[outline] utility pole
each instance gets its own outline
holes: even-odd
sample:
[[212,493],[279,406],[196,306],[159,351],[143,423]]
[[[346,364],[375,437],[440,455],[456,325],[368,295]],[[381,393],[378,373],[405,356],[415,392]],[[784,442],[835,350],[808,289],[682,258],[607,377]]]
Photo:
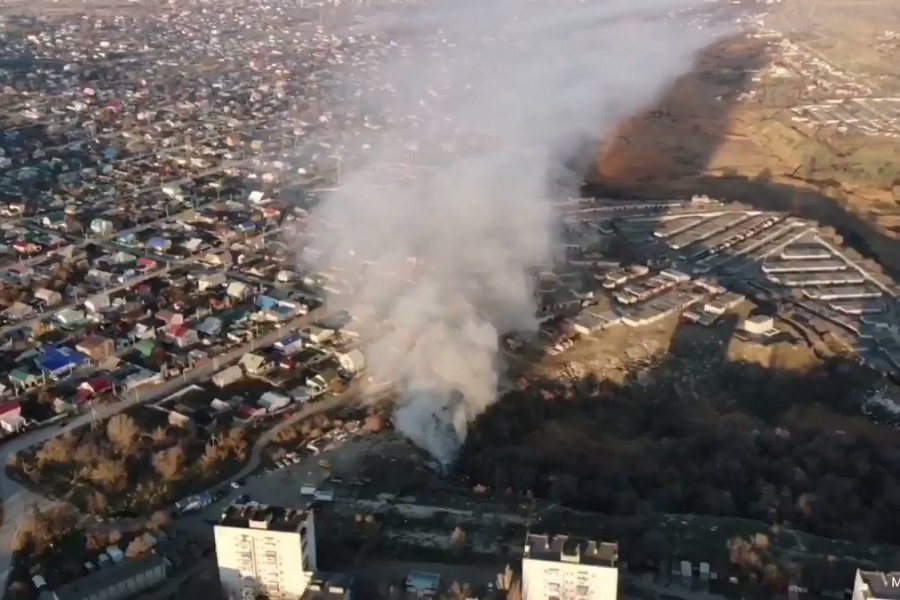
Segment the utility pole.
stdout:
[[97,416],[94,404],[93,397],[89,401],[90,418],[91,422],[91,428],[92,432],[97,430]]

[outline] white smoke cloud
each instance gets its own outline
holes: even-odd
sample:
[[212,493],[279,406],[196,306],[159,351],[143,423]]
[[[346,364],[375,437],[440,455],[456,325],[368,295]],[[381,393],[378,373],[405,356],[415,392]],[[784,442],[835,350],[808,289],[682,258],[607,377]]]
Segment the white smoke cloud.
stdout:
[[[622,120],[653,101],[673,79],[688,69],[697,50],[711,41],[711,33],[697,29],[675,14],[696,4],[695,0],[425,0],[415,5],[396,6],[362,17],[355,27],[356,35],[375,35],[380,44],[376,68],[349,65],[342,76],[349,89],[359,88],[354,100],[390,121],[368,139],[370,159],[361,166],[344,169],[340,189],[314,212],[311,221],[329,225],[314,232],[318,251],[313,262],[320,270],[332,267],[353,285],[352,303],[370,309],[365,347],[370,376],[395,382],[403,400],[394,417],[396,426],[441,461],[451,461],[465,437],[467,424],[495,400],[498,381],[498,333],[535,327],[532,269],[552,263],[556,250],[556,216],[550,198],[575,191],[580,173],[561,168],[565,154],[586,138],[597,139]],[[384,186],[398,169],[414,173]]]

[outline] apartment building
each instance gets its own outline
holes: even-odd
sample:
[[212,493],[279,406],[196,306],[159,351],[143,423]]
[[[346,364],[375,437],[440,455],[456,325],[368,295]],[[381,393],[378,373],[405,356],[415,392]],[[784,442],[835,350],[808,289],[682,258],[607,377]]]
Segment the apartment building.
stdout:
[[217,558],[220,580],[225,596],[229,600],[252,599],[262,594],[270,600],[299,600],[306,590],[311,576],[316,569],[315,533],[312,512],[259,505],[231,506],[223,514],[222,522],[214,527]]
[[561,535],[554,536],[527,534],[522,564],[523,600],[616,600],[618,592],[618,547],[616,543],[598,542]]
[[853,589],[852,600],[896,600],[900,599],[900,572],[881,572],[857,570]]

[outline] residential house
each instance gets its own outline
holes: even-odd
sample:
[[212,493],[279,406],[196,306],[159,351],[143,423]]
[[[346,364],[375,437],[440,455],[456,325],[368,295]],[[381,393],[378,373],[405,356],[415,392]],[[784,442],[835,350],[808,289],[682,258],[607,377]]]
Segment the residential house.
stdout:
[[154,252],[162,254],[168,252],[172,246],[172,242],[170,239],[162,237],[152,237],[146,242],[146,247],[148,251]]
[[229,268],[233,262],[231,253],[227,251],[220,251],[216,252],[207,252],[199,261],[213,267]]
[[199,276],[197,282],[199,291],[203,292],[209,289],[225,285],[227,281],[227,277],[224,271],[218,270],[204,273]]
[[55,379],[59,378],[70,373],[76,369],[82,366],[87,362],[85,357],[74,350],[65,346],[55,347],[50,346],[37,360],[37,366],[45,373]]
[[303,331],[306,336],[312,343],[321,344],[334,337],[335,331],[331,329],[328,329],[316,326],[311,326]]
[[246,353],[240,359],[239,364],[248,375],[263,375],[271,371],[275,365],[264,357],[254,353]]
[[93,234],[100,235],[108,235],[114,232],[115,226],[113,222],[109,220],[100,218],[94,218],[90,224],[90,229]]
[[237,281],[231,281],[226,290],[226,294],[230,297],[240,301],[247,299],[253,292],[252,288],[243,282]]
[[55,318],[64,326],[72,327],[82,323],[86,320],[86,315],[83,310],[73,309],[67,309],[57,313]]
[[205,336],[217,336],[222,332],[224,324],[221,318],[210,316],[204,319],[196,328],[197,332]]
[[9,373],[8,378],[10,382],[16,390],[23,391],[39,386],[42,382],[41,379],[32,373],[19,369],[14,369]]
[[180,348],[185,348],[200,342],[196,330],[188,327],[182,324],[175,324],[166,328],[166,334],[167,338]]
[[164,379],[161,373],[138,367],[135,367],[123,375],[121,383],[126,391],[130,391],[140,386],[145,385],[157,384],[162,383]]
[[180,325],[184,324],[184,316],[180,313],[165,309],[158,311],[155,316],[157,320],[163,322],[159,329],[167,328],[174,325]]
[[58,292],[42,287],[34,291],[34,298],[42,303],[45,307],[49,308],[61,304],[62,300],[62,295]]
[[244,372],[240,365],[234,365],[215,374],[212,378],[212,383],[218,387],[223,388],[242,379],[244,376]]
[[46,215],[41,219],[42,226],[51,229],[66,230],[66,216],[64,212],[54,212]]
[[289,303],[278,302],[269,308],[264,310],[262,313],[265,320],[271,322],[282,323],[290,320],[294,317],[298,315],[298,310],[296,306],[293,306]]
[[328,369],[311,377],[307,378],[307,386],[314,395],[321,394],[329,390],[331,386],[338,377],[336,371],[333,369]]
[[113,340],[99,335],[89,335],[79,342],[76,346],[76,350],[87,356],[92,361],[99,364],[107,359],[115,353],[115,344]]
[[182,242],[181,246],[186,249],[189,253],[193,254],[199,251],[202,246],[204,242],[201,238],[193,237],[183,242]]
[[365,369],[365,355],[358,349],[354,349],[347,353],[340,354],[338,358],[341,368],[350,373],[358,373]]
[[4,311],[6,317],[14,321],[26,319],[34,315],[34,309],[29,305],[16,300],[15,302]]
[[139,245],[139,241],[137,235],[133,232],[126,232],[117,236],[116,240],[118,244],[125,246],[134,246]]
[[147,272],[155,270],[158,266],[158,262],[152,259],[144,257],[141,257],[136,261],[138,269],[143,272]]
[[21,416],[21,403],[17,400],[13,400],[0,403],[0,427],[7,432],[13,432],[19,429],[25,423]]
[[110,299],[108,294],[102,293],[93,296],[84,302],[84,308],[93,313],[99,313],[104,309],[111,306]]
[[114,391],[113,383],[109,379],[101,378],[98,378],[83,382],[80,384],[76,393],[76,404],[80,406],[89,401],[97,397]]

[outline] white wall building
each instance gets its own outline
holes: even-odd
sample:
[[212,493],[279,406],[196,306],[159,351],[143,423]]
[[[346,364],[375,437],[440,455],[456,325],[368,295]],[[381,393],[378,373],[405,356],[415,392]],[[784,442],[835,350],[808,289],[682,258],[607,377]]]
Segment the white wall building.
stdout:
[[886,572],[864,571],[858,569],[855,578],[852,600],[894,600],[900,597],[900,572]]
[[598,542],[561,535],[552,537],[541,535],[527,534],[522,564],[523,600],[615,600],[618,596],[618,547],[616,543]]
[[222,522],[214,527],[217,559],[221,584],[227,600],[240,600],[260,594],[272,600],[300,600],[316,567],[315,533],[312,512],[257,505],[229,507],[223,515]]

